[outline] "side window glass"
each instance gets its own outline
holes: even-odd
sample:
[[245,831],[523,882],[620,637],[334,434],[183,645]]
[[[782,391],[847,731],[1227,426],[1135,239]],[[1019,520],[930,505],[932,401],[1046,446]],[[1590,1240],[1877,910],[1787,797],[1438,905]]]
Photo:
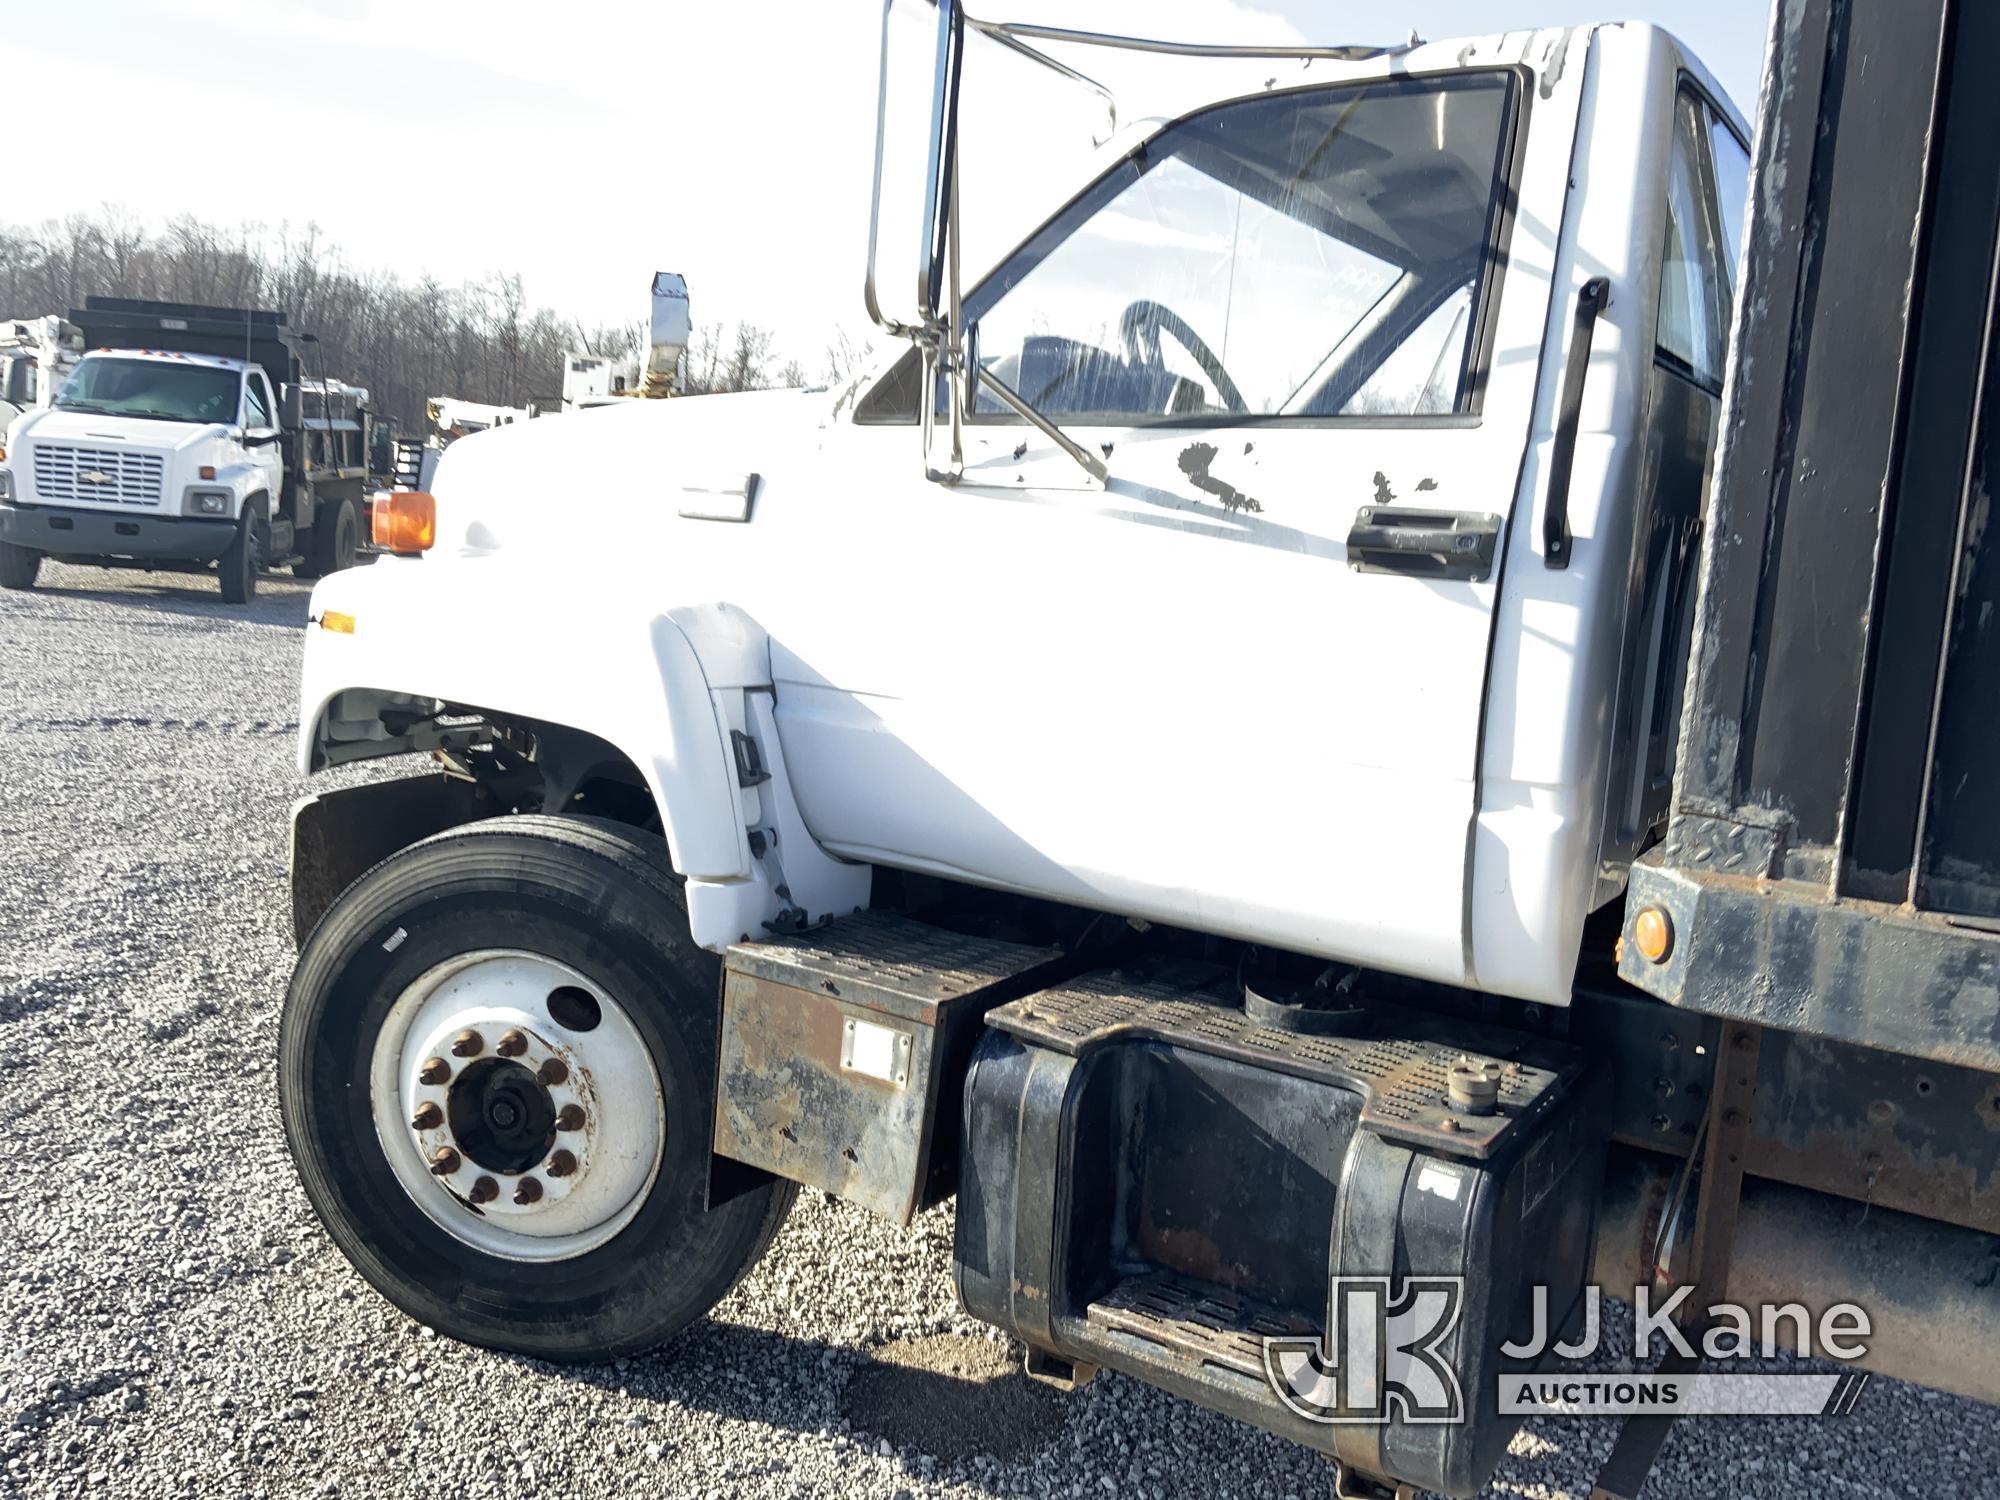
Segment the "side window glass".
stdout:
[[1340,406],[1341,415],[1434,415],[1454,412],[1470,337],[1474,289],[1469,283],[1448,296],[1393,346],[1361,386]]
[[1712,117],[1710,127],[1718,206],[1722,227],[1726,267],[1732,287],[1739,285],[1743,237],[1748,208],[1750,165],[1750,153],[1727,125]]
[[[1492,271],[1513,84],[1504,74],[1312,89],[1236,102],[1181,121],[1108,176],[1034,239],[968,301],[982,364],[1052,418],[1168,421],[1239,416],[1446,415],[1470,409],[1474,314]],[[976,410],[983,415],[1004,409],[983,389]]]
[[1719,388],[1723,375],[1730,297],[1722,230],[1703,166],[1707,145],[1701,105],[1691,95],[1681,95],[1676,112],[1676,128],[1668,181],[1668,209],[1656,340],[1659,353],[1700,384]]
[[263,383],[253,374],[245,379],[246,426],[256,430],[271,427],[269,404],[263,389]]

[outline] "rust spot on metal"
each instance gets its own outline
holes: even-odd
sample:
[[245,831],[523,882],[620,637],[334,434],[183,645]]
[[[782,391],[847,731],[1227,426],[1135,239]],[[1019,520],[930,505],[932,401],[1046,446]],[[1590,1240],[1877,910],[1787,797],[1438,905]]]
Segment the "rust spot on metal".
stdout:
[[1226,482],[1211,475],[1210,468],[1218,453],[1214,445],[1202,442],[1192,442],[1177,457],[1178,466],[1196,488],[1216,496],[1227,513],[1245,512],[1260,513],[1265,509],[1259,502]]

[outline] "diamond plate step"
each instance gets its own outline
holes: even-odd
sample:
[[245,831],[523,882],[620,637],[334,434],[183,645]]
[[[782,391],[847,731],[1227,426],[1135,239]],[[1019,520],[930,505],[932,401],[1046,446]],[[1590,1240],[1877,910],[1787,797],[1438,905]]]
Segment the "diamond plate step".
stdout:
[[[998,1007],[988,1014],[986,1023],[1033,1045],[1079,1057],[1101,1046],[1130,1041],[1154,1041],[1352,1089],[1364,1094],[1362,1124],[1387,1138],[1471,1159],[1487,1159],[1503,1148],[1517,1126],[1550,1108],[1582,1071],[1583,1055],[1575,1049],[1522,1034],[1404,1008],[1381,1007],[1367,1035],[1327,1036],[1278,1030],[1253,1021],[1235,1003],[1234,980],[1211,964],[1156,960],[1086,975]],[[1447,1072],[1462,1057],[1500,1063],[1502,1076],[1497,1113],[1483,1116],[1455,1112],[1447,1100]]]

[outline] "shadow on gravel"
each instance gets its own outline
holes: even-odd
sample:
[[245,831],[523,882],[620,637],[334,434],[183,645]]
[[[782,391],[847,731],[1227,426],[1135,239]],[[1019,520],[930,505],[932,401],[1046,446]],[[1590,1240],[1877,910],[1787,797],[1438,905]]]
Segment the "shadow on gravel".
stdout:
[[948,1333],[894,1340],[870,1351],[872,1358],[849,1374],[841,1405],[855,1429],[888,1439],[898,1450],[913,1449],[941,1459],[967,1459],[983,1453],[1006,1462],[1023,1458],[1048,1446],[1065,1428],[1062,1400],[1053,1389],[1030,1381],[1022,1372],[1020,1349],[1011,1343],[980,1337]]
[[[898,1339],[859,1354],[848,1346],[741,1325],[698,1323],[665,1351],[625,1363],[552,1366],[525,1358],[516,1361],[534,1370],[605,1390],[626,1392],[801,1432],[822,1432],[833,1419],[844,1415],[857,1438],[888,1440],[906,1465],[920,1455],[954,1466],[983,1455],[1004,1462],[1023,1462],[1053,1444],[1066,1430],[1065,1406],[1058,1394],[1024,1377],[1018,1347],[1003,1341],[949,1334]],[[977,1485],[980,1481],[968,1471],[961,1480]]]
[[245,605],[224,604],[213,586],[181,588],[147,584],[103,589],[39,586],[28,596],[100,604],[152,613],[205,619],[220,622],[238,621],[304,630],[310,601],[310,584],[288,580],[265,580],[254,600]]

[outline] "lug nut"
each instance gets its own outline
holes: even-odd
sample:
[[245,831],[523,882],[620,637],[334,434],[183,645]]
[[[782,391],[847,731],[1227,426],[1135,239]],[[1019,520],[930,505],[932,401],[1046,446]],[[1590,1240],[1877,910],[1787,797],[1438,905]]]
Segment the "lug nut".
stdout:
[[510,1058],[518,1056],[527,1051],[528,1039],[519,1029],[506,1031],[497,1043],[495,1050],[500,1057]]
[[498,1183],[492,1177],[483,1175],[476,1179],[469,1193],[470,1201],[475,1204],[484,1204],[497,1198],[499,1191]]
[[435,1129],[443,1123],[443,1112],[435,1102],[426,1102],[416,1110],[411,1120],[412,1128],[419,1131],[425,1131]]
[[538,1179],[531,1176],[521,1179],[513,1195],[513,1201],[519,1206],[529,1206],[541,1200],[544,1191]]
[[477,1056],[484,1048],[484,1040],[477,1031],[466,1029],[457,1034],[452,1043],[451,1050],[454,1055],[464,1058]]
[[451,1075],[451,1067],[442,1057],[432,1057],[424,1062],[417,1075],[420,1083],[427,1085],[440,1085],[446,1083]]
[[577,1158],[567,1149],[557,1149],[549,1158],[546,1167],[547,1174],[554,1178],[564,1178],[574,1173],[577,1168]]
[[550,1058],[543,1062],[537,1072],[537,1078],[544,1086],[556,1086],[564,1083],[570,1074],[566,1064],[556,1058]]
[[556,1118],[556,1128],[560,1131],[572,1132],[582,1129],[585,1122],[585,1113],[581,1106],[574,1103],[563,1105]]
[[458,1151],[451,1147],[440,1147],[432,1156],[430,1170],[434,1175],[447,1176],[455,1173],[463,1163]]

